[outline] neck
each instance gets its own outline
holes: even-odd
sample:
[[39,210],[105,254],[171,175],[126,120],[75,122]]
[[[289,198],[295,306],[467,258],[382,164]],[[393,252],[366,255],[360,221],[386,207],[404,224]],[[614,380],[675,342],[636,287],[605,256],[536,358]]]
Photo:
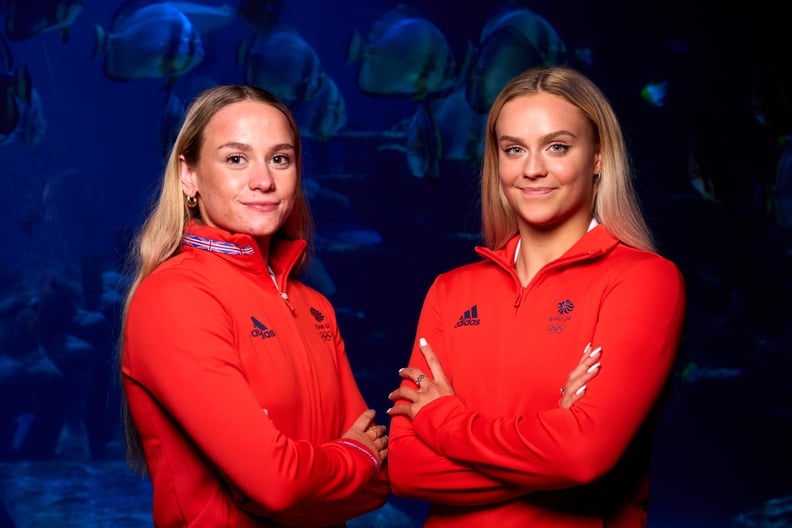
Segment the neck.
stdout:
[[526,286],[532,279],[544,266],[560,257],[565,253],[579,240],[583,237],[589,228],[591,220],[589,219],[584,222],[568,222],[561,226],[548,230],[537,229],[530,226],[520,226],[520,240],[515,255],[515,269],[522,285]]
[[254,237],[255,242],[256,240],[261,257],[268,266],[269,263],[269,258],[271,243],[271,236],[264,236],[262,237]]

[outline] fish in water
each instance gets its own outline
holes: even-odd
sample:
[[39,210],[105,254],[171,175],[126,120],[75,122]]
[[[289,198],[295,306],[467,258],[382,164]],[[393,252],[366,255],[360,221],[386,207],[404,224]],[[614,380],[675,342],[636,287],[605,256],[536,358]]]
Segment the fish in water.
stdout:
[[453,52],[444,34],[430,21],[413,8],[403,4],[399,4],[375,19],[364,41],[357,31],[353,32],[348,49],[347,64],[362,61],[357,76],[358,87],[366,94],[400,97],[410,97],[414,100],[421,100],[429,94],[445,91],[454,85],[458,72]]
[[4,35],[0,31],[0,72],[6,72],[10,71],[13,67],[14,63],[13,56],[11,49]]
[[22,146],[29,146],[38,145],[46,132],[47,124],[43,115],[43,104],[35,87],[31,87],[29,95],[20,107],[20,116],[19,121],[13,135]]
[[6,142],[10,134],[15,130],[20,118],[20,108],[21,100],[29,91],[29,74],[26,67],[14,67],[14,60],[8,43],[0,31],[0,143]]
[[15,66],[10,72],[0,72],[0,144],[6,143],[12,140],[23,120],[24,113],[33,100],[33,88],[29,71],[26,65]]
[[237,9],[237,17],[249,28],[254,32],[260,34],[267,34],[277,24],[283,4],[283,0],[241,0]]
[[198,31],[202,35],[217,31],[231,23],[236,19],[236,9],[230,4],[226,3],[220,6],[215,6],[192,2],[188,2],[174,1],[169,3],[185,14],[192,24]]
[[447,96],[443,98],[432,101],[433,115],[441,131],[443,151],[442,159],[447,160],[470,161],[477,167],[483,159],[485,128],[487,116],[473,111],[466,99],[464,85]]
[[321,141],[325,141],[346,125],[348,118],[345,101],[334,80],[327,73],[322,73],[320,77],[319,88],[314,96],[306,100],[296,100],[290,108],[300,129],[301,135]]
[[543,59],[540,53],[522,33],[510,27],[504,27],[489,35],[478,50],[468,75],[466,91],[466,98],[471,108],[479,114],[486,114],[498,94],[509,80],[521,72],[530,67],[542,64]]
[[34,145],[39,143],[46,129],[46,123],[43,118],[43,107],[37,91],[33,86],[30,73],[26,64],[15,66],[11,51],[7,41],[0,31],[0,144],[8,143],[16,138],[24,145]]
[[556,30],[548,20],[533,10],[506,2],[485,22],[480,38],[480,43],[484,42],[494,33],[504,28],[511,28],[524,37],[538,53],[542,64],[549,65],[563,64],[568,61],[566,44],[561,38]]
[[418,178],[425,178],[433,180],[439,179],[440,175],[439,163],[442,156],[443,148],[441,131],[428,102],[424,102],[418,106],[410,122],[407,139],[406,154],[407,165],[411,175]]
[[286,24],[280,24],[265,34],[254,34],[251,39],[242,39],[237,50],[237,63],[243,71],[246,82],[269,91],[282,100],[285,104],[290,105],[299,100],[310,100],[321,88],[323,69],[318,55],[314,49],[296,29]]
[[787,136],[781,139],[782,146],[782,150],[777,164],[775,180],[772,187],[772,198],[773,208],[776,220],[781,227],[785,229],[792,229],[792,136]]
[[531,9],[506,2],[491,15],[484,24],[475,56],[468,75],[466,96],[471,107],[478,113],[487,113],[493,101],[507,81],[527,68],[541,64],[550,65],[568,63],[567,46],[549,21]]
[[19,41],[26,40],[48,31],[60,31],[62,41],[65,42],[69,40],[72,25],[85,6],[85,0],[9,0],[5,8],[7,15],[4,27],[8,39],[12,41]]
[[172,4],[167,2],[149,4],[136,9],[130,9],[128,4],[122,5],[117,12],[109,32],[96,24],[96,44],[93,59],[105,54],[103,69],[106,78],[117,81],[148,78],[168,78],[172,81],[191,69],[201,62],[204,56],[204,50],[200,34],[187,17]]
[[185,105],[179,96],[174,93],[172,89],[168,91],[159,127],[159,137],[163,159],[166,159],[176,139],[180,127],[183,121],[185,114]]

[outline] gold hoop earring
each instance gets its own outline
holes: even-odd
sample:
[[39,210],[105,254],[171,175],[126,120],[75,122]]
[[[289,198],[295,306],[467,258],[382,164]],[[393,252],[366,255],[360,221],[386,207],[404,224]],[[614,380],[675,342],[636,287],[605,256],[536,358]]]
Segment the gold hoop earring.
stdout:
[[195,208],[197,204],[197,200],[196,196],[187,196],[186,199],[187,204],[188,208]]

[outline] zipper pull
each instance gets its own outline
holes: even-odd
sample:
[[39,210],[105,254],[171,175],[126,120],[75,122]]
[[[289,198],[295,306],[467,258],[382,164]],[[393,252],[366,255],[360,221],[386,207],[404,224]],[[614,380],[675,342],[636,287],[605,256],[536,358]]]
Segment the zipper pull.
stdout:
[[294,308],[288,300],[288,294],[284,292],[280,292],[280,295],[292,313],[296,312]]

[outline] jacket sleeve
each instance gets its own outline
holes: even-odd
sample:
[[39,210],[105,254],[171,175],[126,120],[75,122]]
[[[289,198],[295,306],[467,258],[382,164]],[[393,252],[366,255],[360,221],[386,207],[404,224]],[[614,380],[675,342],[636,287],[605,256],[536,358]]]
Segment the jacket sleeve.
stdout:
[[[272,518],[281,523],[296,526],[302,525],[311,526],[316,524],[318,511],[322,525],[341,523],[369,512],[384,505],[390,493],[387,460],[378,469],[375,476],[357,488],[348,490],[348,495],[341,500],[319,494],[315,499],[301,500],[276,513],[263,509],[256,503],[244,496],[237,499],[241,507],[251,513]],[[338,372],[338,383],[342,393],[344,420],[339,436],[348,430],[359,416],[368,408],[355,379],[340,332],[335,332],[334,339]],[[363,445],[351,440],[342,440],[341,443],[361,452],[368,452]],[[335,313],[328,301],[323,310],[324,315],[332,315],[335,324]],[[368,454],[373,459],[374,455]]]
[[[405,438],[403,447],[391,446],[391,466],[398,466],[400,473],[391,472],[393,491],[418,496],[424,491],[411,488],[416,481],[437,495],[448,491],[447,467],[452,462],[477,471],[482,475],[503,483],[505,488],[518,487],[525,493],[565,488],[593,482],[614,468],[657,403],[674,362],[683,324],[685,301],[683,277],[672,263],[658,257],[621,271],[602,300],[598,321],[592,342],[604,350],[602,370],[583,398],[568,410],[557,406],[530,416],[486,417],[469,408],[456,396],[440,398],[423,408],[414,418],[411,429],[400,421],[399,429]],[[425,449],[436,454],[431,463],[402,467],[400,460]],[[430,338],[438,332],[422,316],[419,332]]]
[[[355,442],[334,440],[319,444],[306,440],[285,437],[262,410],[248,384],[235,346],[230,315],[200,280],[143,282],[136,293],[126,320],[125,348],[135,352],[124,356],[123,374],[142,387],[165,411],[232,487],[235,499],[244,504],[246,510],[278,522],[293,525],[339,522],[384,504],[388,493],[386,475],[377,464],[375,455]],[[352,377],[341,340],[337,335],[337,360],[346,403],[344,420],[347,428],[366,407]]]
[[[462,459],[455,460],[443,455],[439,449],[431,446],[416,434],[413,421],[404,416],[394,416],[391,420],[389,431],[390,435],[388,457],[390,482],[394,495],[450,505],[471,506],[489,504],[516,498],[525,494],[525,490],[496,477],[489,475]],[[435,286],[433,285],[426,297],[419,319],[416,341],[408,365],[429,373],[429,368],[417,344],[418,337],[426,337],[444,365],[443,352],[438,346],[443,340],[435,300]],[[416,388],[411,380],[403,380],[401,385]]]
[[[384,505],[390,493],[387,458],[379,468],[374,478],[365,483],[344,501],[334,501],[320,505],[323,511],[332,514],[331,518],[340,519],[348,519],[361,515]],[[335,344],[339,374],[339,380],[343,401],[347,407],[344,409],[345,423],[342,428],[341,434],[347,431],[361,414],[370,407],[366,404],[355,379],[353,371],[345,351],[345,345],[339,332],[335,333]],[[328,302],[328,311],[336,318]],[[379,417],[375,417],[375,423],[380,423]]]

